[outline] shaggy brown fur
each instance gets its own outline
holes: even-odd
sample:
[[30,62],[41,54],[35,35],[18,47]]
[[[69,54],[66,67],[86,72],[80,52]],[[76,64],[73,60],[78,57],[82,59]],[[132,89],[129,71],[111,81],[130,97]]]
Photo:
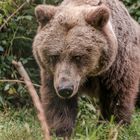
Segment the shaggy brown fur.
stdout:
[[[42,85],[41,90],[41,96],[43,105],[46,112],[46,116],[49,123],[50,129],[54,129],[58,136],[70,136],[75,123],[77,112],[77,93],[82,94],[83,92],[91,96],[99,97],[102,115],[105,119],[109,119],[113,114],[117,122],[130,123],[131,117],[134,107],[139,85],[140,73],[140,26],[131,18],[123,4],[117,0],[64,0],[60,6],[40,5],[36,7],[35,13],[40,25],[39,26],[37,34],[34,39],[33,46],[33,53],[40,67],[41,73],[41,81]],[[71,87],[71,94],[66,98],[60,94],[60,87]]]

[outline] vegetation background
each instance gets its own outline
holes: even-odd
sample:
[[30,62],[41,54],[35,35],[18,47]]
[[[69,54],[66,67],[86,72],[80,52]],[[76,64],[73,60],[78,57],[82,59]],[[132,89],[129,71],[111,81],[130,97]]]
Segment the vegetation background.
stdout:
[[[17,72],[14,68],[11,63],[13,59],[21,61],[24,65],[31,78],[34,83],[39,84],[39,70],[33,57],[31,48],[34,35],[35,35],[37,27],[37,23],[34,14],[34,9],[36,5],[44,3],[57,5],[61,0],[0,0],[0,140],[19,140],[23,139],[30,140],[37,140],[41,139],[40,127],[36,119],[34,111],[32,108],[32,102],[26,90],[25,85],[18,83],[14,83],[4,82],[4,80],[13,79],[22,80]],[[140,111],[137,110],[133,118],[134,119],[132,125],[127,129],[123,127],[117,126],[113,123],[113,118],[108,125],[99,125],[99,127],[96,126],[98,121],[98,106],[96,105],[93,106],[92,102],[86,97],[82,97],[79,102],[80,106],[78,117],[77,127],[74,134],[74,139],[93,140],[95,139],[104,140],[108,139],[115,140],[115,135],[118,139],[127,140],[140,140],[140,126],[137,124],[140,124]],[[135,20],[140,23],[140,0],[123,0],[130,13]],[[94,121],[96,123],[91,123]]]

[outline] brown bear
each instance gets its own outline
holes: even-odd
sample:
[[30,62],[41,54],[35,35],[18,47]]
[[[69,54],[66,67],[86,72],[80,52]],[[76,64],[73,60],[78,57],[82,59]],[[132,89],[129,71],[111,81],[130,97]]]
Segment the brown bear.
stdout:
[[140,27],[130,16],[123,4],[118,0],[64,0],[59,6],[43,5],[38,5],[35,10],[36,17],[39,23],[39,27],[33,43],[33,53],[40,67],[41,75],[41,95],[42,103],[46,112],[46,118],[49,124],[50,130],[54,129],[57,136],[70,136],[74,126],[77,113],[77,103],[78,95],[85,94],[98,97],[100,102],[101,113],[104,118],[109,120],[112,114],[115,118],[116,122],[126,123],[130,123],[132,113],[134,108],[139,86],[140,74]]

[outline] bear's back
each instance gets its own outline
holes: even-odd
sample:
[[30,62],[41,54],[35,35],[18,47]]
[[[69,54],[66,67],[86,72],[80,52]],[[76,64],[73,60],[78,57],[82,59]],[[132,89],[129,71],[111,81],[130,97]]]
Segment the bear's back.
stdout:
[[[66,0],[61,3],[62,6],[69,5],[74,5],[78,6],[81,5],[85,5],[85,4],[93,6],[97,6],[101,4],[104,4],[110,9],[111,13],[111,23],[113,27],[115,33],[118,40],[119,46],[122,47],[126,46],[126,44],[132,42],[132,45],[136,46],[135,45],[139,46],[140,38],[140,29],[139,25],[135,22],[129,14],[127,10],[124,5],[123,5],[121,1],[117,0]],[[133,43],[134,41],[134,44]]]

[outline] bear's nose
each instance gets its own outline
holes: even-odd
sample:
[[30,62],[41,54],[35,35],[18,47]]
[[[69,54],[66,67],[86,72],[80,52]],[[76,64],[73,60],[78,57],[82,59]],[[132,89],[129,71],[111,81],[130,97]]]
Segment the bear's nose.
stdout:
[[71,96],[73,92],[73,86],[68,86],[70,87],[60,87],[58,90],[59,95],[64,98],[67,98]]

